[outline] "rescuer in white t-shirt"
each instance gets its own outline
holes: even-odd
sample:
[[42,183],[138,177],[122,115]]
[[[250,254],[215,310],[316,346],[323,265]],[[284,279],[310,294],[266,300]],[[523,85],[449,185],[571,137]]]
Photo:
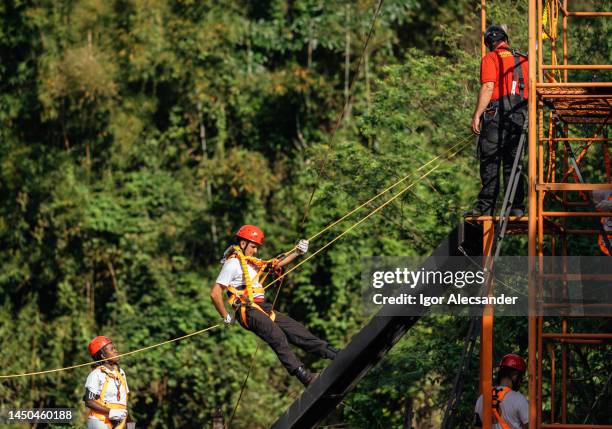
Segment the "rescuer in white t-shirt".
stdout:
[[[301,240],[291,252],[274,259],[266,261],[255,257],[259,247],[264,244],[264,232],[255,225],[244,225],[236,232],[237,244],[229,247],[224,254],[222,269],[211,291],[211,298],[215,307],[228,326],[235,318],[242,327],[253,332],[265,341],[274,350],[284,367],[303,384],[307,386],[314,380],[315,374],[311,373],[297,357],[288,345],[292,344],[308,352],[327,359],[334,359],[339,350],[329,345],[329,343],[315,336],[302,325],[287,315],[274,311],[272,304],[266,301],[262,278],[269,272],[278,270],[306,252],[309,244],[307,240]],[[227,294],[235,313],[234,319],[227,311],[223,301],[223,291]]]

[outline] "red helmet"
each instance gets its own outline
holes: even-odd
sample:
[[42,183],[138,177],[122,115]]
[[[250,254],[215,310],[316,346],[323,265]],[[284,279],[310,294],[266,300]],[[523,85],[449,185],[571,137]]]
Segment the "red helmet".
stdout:
[[252,225],[247,224],[240,227],[238,231],[236,232],[236,236],[247,240],[255,243],[259,245],[263,245],[265,237],[263,231],[259,227]]
[[526,364],[522,357],[516,354],[508,354],[502,357],[500,364],[500,368],[502,366],[511,368],[517,370],[521,372],[526,372]]
[[111,339],[105,336],[96,336],[91,342],[88,347],[89,352],[92,357],[95,357],[96,354],[107,345],[111,343],[112,343]]

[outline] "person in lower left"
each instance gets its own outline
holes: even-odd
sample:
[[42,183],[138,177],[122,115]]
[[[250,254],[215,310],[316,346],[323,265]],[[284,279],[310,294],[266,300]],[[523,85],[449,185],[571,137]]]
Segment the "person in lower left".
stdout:
[[128,421],[128,414],[127,405],[129,390],[125,373],[119,365],[118,353],[111,339],[105,336],[98,336],[92,340],[88,347],[89,352],[94,360],[93,368],[87,378],[85,385],[85,394],[83,398],[85,404],[90,410],[87,422],[87,429],[125,429]]

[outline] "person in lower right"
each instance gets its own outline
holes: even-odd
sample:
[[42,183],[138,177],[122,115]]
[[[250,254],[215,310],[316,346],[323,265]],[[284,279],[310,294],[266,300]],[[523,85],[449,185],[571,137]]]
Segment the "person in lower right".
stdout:
[[[519,355],[513,354],[507,354],[501,360],[498,372],[496,384],[491,393],[493,398],[492,405],[493,424],[492,429],[527,429],[529,420],[529,408],[527,399],[519,391],[523,375],[525,374],[526,368],[526,363]],[[482,423],[483,409],[483,397],[481,394],[475,405],[474,428],[480,428],[484,425]]]

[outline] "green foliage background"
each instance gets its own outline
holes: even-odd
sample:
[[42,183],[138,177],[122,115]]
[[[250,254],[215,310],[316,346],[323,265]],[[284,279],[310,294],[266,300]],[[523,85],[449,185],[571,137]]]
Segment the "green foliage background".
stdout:
[[[220,322],[207,295],[219,269],[218,259],[238,225],[247,222],[261,225],[268,237],[263,256],[273,256],[320,229],[397,180],[462,141],[469,142],[469,125],[478,83],[479,43],[479,1],[386,0],[358,77],[354,74],[375,5],[372,1],[304,0],[284,1],[42,0],[5,2],[0,7],[0,121],[0,262],[0,366],[4,374],[55,368],[88,361],[86,345],[98,333],[111,336],[121,351],[130,351]],[[472,144],[411,189],[402,197],[290,276],[281,290],[279,306],[319,335],[342,347],[366,321],[358,308],[360,257],[371,255],[427,255],[470,206],[479,188]],[[216,407],[230,415],[258,340],[235,325],[123,359],[131,390],[130,408],[140,428],[205,427]],[[358,428],[401,427],[407,402],[414,404],[416,428],[438,427],[469,321],[430,317],[420,322],[329,419]],[[279,365],[274,354],[263,346],[234,422],[234,428],[267,427],[303,389]],[[1,381],[0,407],[80,407],[87,368],[44,376]],[[526,50],[526,2],[500,0],[491,4],[490,20],[509,24],[513,45]],[[495,353],[526,352],[526,328],[523,320],[501,320]],[[608,63],[611,49],[595,45],[612,40],[609,25],[596,22],[576,31]],[[476,393],[476,366],[472,365],[456,427],[469,427]],[[349,80],[357,79],[350,108],[334,141],[330,140],[336,117],[346,100]],[[374,205],[312,242],[315,251],[372,209]],[[301,224],[310,194],[317,189],[306,223]],[[318,370],[326,364],[305,359]],[[578,413],[590,402],[575,404]]]

